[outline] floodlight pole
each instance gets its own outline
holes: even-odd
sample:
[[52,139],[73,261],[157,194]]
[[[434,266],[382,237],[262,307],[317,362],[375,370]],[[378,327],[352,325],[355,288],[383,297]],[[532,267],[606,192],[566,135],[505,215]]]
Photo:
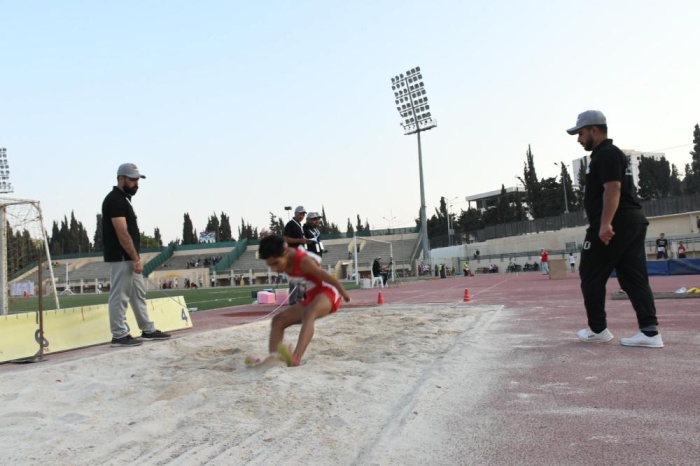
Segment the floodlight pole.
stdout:
[[[406,75],[402,74],[392,78],[392,88],[395,92],[397,109],[404,120],[401,124],[405,135],[417,134],[420,191],[421,201],[420,213],[421,229],[421,242],[424,260],[430,260],[430,249],[428,235],[423,170],[422,157],[421,132],[437,127],[437,123],[430,115],[427,96],[414,101],[414,96],[425,96],[425,91],[419,66],[410,70],[406,71]],[[399,105],[407,99],[409,104]]]
[[[9,310],[8,297],[9,295],[7,285],[9,281],[7,258],[6,216],[6,205],[0,206],[0,255],[2,256],[0,259],[0,315],[7,315]],[[9,180],[10,173],[7,159],[6,148],[0,148],[0,194],[8,194],[13,192],[12,186]]]
[[9,295],[7,285],[8,281],[7,247],[6,232],[6,214],[5,207],[3,204],[0,208],[0,250],[2,253],[0,259],[0,315],[7,316],[9,309],[8,297]]
[[447,200],[445,197],[446,205],[447,218],[448,236],[448,246],[452,246],[452,233],[453,227],[451,219],[451,212],[452,202],[459,198],[457,197]]
[[419,128],[416,132],[417,136],[419,169],[420,189],[420,195],[421,205],[420,209],[421,231],[421,239],[424,259],[428,259],[430,255],[430,251],[427,227],[426,206],[425,197],[424,182],[422,158],[422,152],[420,132]]

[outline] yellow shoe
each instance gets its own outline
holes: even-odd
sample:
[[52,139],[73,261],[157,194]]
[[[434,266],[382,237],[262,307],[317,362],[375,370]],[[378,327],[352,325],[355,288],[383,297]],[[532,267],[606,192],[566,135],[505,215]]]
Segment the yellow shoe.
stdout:
[[288,367],[295,367],[299,365],[299,361],[296,361],[293,356],[291,346],[285,346],[283,342],[278,345],[278,353],[281,359],[286,363]]

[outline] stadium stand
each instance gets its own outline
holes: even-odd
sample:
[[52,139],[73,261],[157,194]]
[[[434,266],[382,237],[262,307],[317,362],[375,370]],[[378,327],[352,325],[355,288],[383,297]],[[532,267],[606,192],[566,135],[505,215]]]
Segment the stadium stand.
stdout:
[[[234,277],[245,278],[245,284],[269,284],[277,274],[270,271],[264,263],[257,258],[257,240],[236,242],[200,245],[174,246],[148,253],[142,254],[148,280],[148,287],[160,287],[177,279],[180,287],[184,287],[187,280],[200,286],[209,286],[213,278],[216,286],[231,285]],[[382,256],[384,266],[389,264],[389,241],[392,245],[397,276],[411,274],[419,240],[417,233],[405,233],[399,235],[373,236],[374,241],[358,237],[358,267],[361,277],[369,276],[374,257]],[[90,257],[72,258],[55,258],[54,274],[59,292],[66,288],[66,278],[73,292],[92,292],[99,282],[107,291],[110,279],[110,267],[99,254]],[[347,279],[354,266],[352,256],[353,238],[336,238],[323,241],[326,252],[323,258],[323,268],[342,279]],[[21,279],[37,282],[38,276],[36,267],[22,275]],[[206,258],[221,258],[217,265],[210,261],[208,266],[203,265]],[[199,259],[199,267],[191,267]],[[48,275],[45,271],[44,278]]]

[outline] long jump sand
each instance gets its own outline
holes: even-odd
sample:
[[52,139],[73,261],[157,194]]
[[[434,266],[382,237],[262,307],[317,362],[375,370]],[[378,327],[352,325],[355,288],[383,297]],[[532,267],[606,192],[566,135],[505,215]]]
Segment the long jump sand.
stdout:
[[[290,369],[277,362],[250,369],[242,363],[247,354],[265,355],[269,321],[191,335],[165,342],[149,342],[138,348],[116,349],[106,354],[3,375],[0,410],[2,447],[0,464],[94,465],[99,464],[346,464],[390,461],[392,446],[405,423],[421,415],[416,406],[422,398],[442,397],[445,388],[456,383],[472,394],[489,385],[482,373],[488,361],[476,359],[468,349],[479,341],[500,306],[439,305],[389,306],[369,310],[349,309],[319,321],[305,366]],[[298,331],[289,331],[285,341],[294,341]]]

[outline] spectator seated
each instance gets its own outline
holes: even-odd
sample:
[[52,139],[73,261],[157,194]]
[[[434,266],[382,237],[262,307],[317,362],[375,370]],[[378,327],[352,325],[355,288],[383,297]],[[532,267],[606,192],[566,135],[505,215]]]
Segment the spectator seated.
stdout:
[[381,288],[384,288],[384,284],[382,275],[376,276],[373,273],[372,268],[370,268],[371,278],[371,285],[370,283],[371,288],[376,287],[374,286],[378,283]]

